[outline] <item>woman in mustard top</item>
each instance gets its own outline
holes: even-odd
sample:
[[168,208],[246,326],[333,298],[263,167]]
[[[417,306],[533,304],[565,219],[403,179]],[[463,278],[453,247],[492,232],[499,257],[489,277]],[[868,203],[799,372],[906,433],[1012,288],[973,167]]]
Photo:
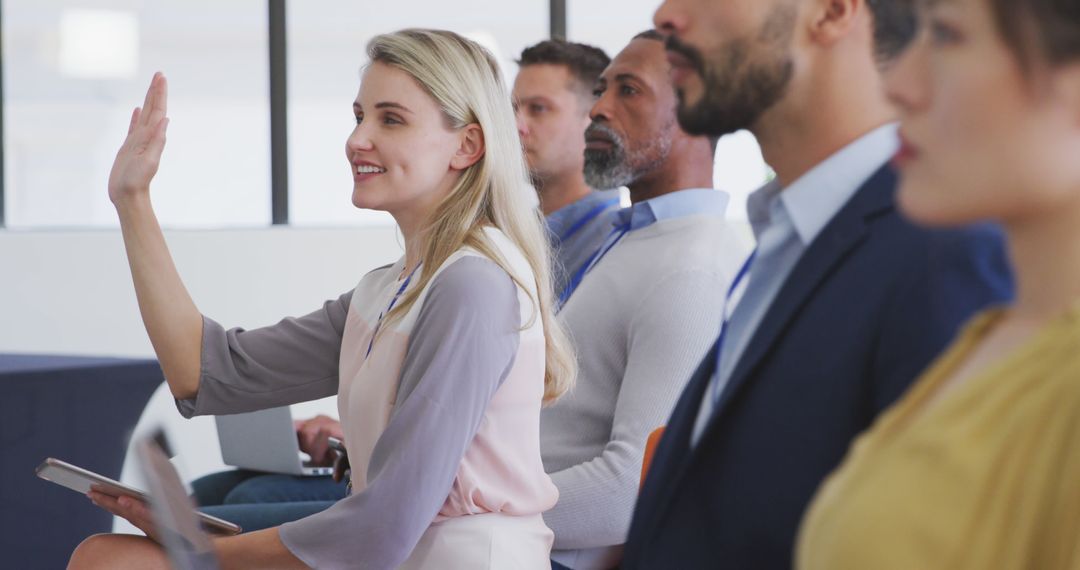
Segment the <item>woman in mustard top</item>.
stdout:
[[853,445],[844,463],[821,487],[802,523],[796,561],[800,570],[1080,569],[1080,3],[1075,0],[922,0],[920,4],[920,35],[889,74],[888,88],[901,113],[902,147],[895,161],[903,173],[898,202],[907,215],[924,224],[942,226],[993,220],[1006,230],[1017,282],[1017,297],[1013,305],[989,311],[972,320],[954,344],[892,409]]

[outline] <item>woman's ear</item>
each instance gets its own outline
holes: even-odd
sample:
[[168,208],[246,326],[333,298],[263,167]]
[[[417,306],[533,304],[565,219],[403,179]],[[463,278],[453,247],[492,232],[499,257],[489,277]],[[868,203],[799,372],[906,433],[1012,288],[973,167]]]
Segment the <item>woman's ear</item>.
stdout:
[[483,131],[479,125],[474,122],[462,128],[459,132],[459,136],[460,144],[458,149],[452,158],[450,164],[451,169],[458,170],[464,170],[470,167],[481,159],[485,152],[485,141]]

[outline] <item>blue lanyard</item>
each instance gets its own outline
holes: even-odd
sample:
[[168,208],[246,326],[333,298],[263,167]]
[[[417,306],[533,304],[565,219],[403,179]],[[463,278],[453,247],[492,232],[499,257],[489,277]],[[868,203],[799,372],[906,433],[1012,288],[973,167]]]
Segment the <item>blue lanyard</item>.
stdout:
[[562,234],[558,236],[559,242],[564,242],[574,235],[590,222],[609,208],[619,204],[619,198],[612,198],[597,205],[576,222]]
[[561,308],[568,300],[580,284],[584,277],[621,239],[624,235],[630,231],[630,221],[615,227],[606,239],[603,245],[595,252],[588,259],[571,277],[559,298],[559,307]]
[[[742,281],[748,274],[751,266],[757,254],[756,248],[748,257],[740,269],[735,278],[730,286],[725,298],[724,307],[724,316],[717,344],[715,370],[714,374],[718,374],[720,367],[720,359],[723,352],[723,345],[729,323],[730,317],[727,313],[727,308],[736,290]],[[713,394],[714,401],[719,394]]]
[[372,350],[375,339],[379,331],[384,318],[392,309],[398,299],[403,293],[408,286],[413,276],[421,265],[418,265],[407,277],[394,295],[385,311],[381,312],[378,319],[371,336],[365,357],[365,361],[369,357]]

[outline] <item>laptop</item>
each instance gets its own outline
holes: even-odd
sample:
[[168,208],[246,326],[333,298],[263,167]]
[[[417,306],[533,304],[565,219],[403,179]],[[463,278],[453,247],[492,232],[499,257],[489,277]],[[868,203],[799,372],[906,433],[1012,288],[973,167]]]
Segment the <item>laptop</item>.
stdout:
[[312,466],[306,463],[301,452],[289,407],[281,407],[240,414],[215,416],[223,463],[228,465],[258,471],[305,476],[333,475],[333,467]]
[[136,454],[148,485],[152,515],[160,538],[174,570],[219,570],[219,565],[210,538],[202,530],[191,500],[188,496],[175,469],[163,451],[153,440],[148,438],[136,442]]

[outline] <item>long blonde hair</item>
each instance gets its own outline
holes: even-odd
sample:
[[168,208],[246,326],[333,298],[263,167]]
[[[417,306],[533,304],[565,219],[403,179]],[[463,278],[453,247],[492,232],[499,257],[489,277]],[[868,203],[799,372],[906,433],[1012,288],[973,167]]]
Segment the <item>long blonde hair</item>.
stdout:
[[[544,401],[548,403],[565,393],[573,385],[577,368],[572,346],[554,315],[549,246],[542,215],[531,200],[526,167],[508,91],[503,83],[497,63],[491,54],[478,44],[448,30],[408,29],[374,37],[366,47],[369,60],[402,70],[416,80],[440,106],[449,125],[456,130],[475,123],[483,131],[485,150],[483,157],[464,171],[451,191],[435,210],[424,232],[419,279],[386,317],[389,324],[405,315],[431,280],[436,269],[463,246],[471,247],[494,261],[529,295],[533,302],[533,319],[540,317],[545,336],[546,358]],[[530,265],[534,279],[534,288],[526,286],[502,257],[483,231],[484,226],[497,227],[518,247]]]

